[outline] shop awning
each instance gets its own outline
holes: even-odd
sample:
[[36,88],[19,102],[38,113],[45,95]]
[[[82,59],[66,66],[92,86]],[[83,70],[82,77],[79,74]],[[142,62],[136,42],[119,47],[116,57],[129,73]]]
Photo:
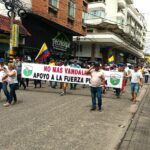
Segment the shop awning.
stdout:
[[[5,16],[0,15],[0,31],[2,31],[8,33],[10,32],[10,18]],[[21,23],[19,20],[14,20],[14,23],[19,25],[19,33],[23,36],[31,36],[31,35],[27,30]]]

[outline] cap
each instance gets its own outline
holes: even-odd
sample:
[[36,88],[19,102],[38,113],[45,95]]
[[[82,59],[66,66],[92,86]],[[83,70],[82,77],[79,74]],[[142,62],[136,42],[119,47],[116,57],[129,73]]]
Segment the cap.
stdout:
[[100,66],[100,63],[98,62],[94,62],[94,66]]
[[126,66],[122,63],[119,63],[118,66],[119,67],[123,67]]
[[5,62],[4,58],[0,58],[0,62]]

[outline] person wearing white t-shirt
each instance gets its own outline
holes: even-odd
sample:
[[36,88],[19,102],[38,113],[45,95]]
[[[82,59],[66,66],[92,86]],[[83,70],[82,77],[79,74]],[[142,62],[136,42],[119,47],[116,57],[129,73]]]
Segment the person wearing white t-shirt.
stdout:
[[4,75],[5,77],[5,73],[6,74],[4,70],[8,70],[8,67],[3,63],[5,62],[4,58],[0,58],[0,93],[2,88],[3,90],[3,91],[7,99],[8,102],[10,98],[10,97],[9,93],[7,89],[7,83],[8,85],[7,81],[4,81],[3,83],[2,79]]
[[136,103],[136,98],[140,88],[140,85],[142,88],[143,84],[143,77],[142,73],[138,71],[138,66],[136,66],[135,65],[134,70],[131,74],[131,85],[132,99],[133,102]]
[[144,70],[145,83],[148,83],[149,75],[150,75],[149,72],[148,67],[145,67]]
[[102,101],[102,88],[105,84],[104,72],[100,69],[100,64],[97,62],[95,62],[94,66],[93,66],[86,71],[86,74],[91,76],[90,87],[91,85],[91,90],[92,106],[91,111],[97,110],[96,109],[96,97],[97,95],[98,103],[99,110],[101,113]]
[[7,78],[9,84],[10,90],[10,98],[8,102],[3,105],[6,107],[7,107],[11,104],[15,104],[17,101],[16,91],[15,93],[16,90],[18,85],[17,74],[16,67],[13,63],[9,63],[8,65],[8,69],[10,70],[4,72],[6,73],[6,74],[4,78],[3,79],[5,80]]

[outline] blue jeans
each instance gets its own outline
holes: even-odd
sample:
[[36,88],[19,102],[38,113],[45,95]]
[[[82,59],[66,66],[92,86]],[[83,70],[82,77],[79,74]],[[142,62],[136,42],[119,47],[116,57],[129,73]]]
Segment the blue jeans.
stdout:
[[1,83],[0,81],[0,92],[2,88],[3,90],[3,91],[7,99],[8,102],[10,98],[10,95],[8,91],[7,86],[8,83],[7,82]]
[[18,84],[16,83],[12,84],[9,85],[10,89],[10,98],[9,103],[13,102],[11,101],[14,100],[14,102],[17,102],[16,92],[15,92],[17,88]]
[[145,75],[145,83],[149,83],[148,82],[149,75]]
[[140,89],[139,83],[131,83],[131,92],[134,93],[139,93],[139,89]]
[[96,95],[98,100],[98,105],[99,109],[101,109],[102,103],[102,87],[91,87],[91,91],[92,103],[92,108],[96,108]]

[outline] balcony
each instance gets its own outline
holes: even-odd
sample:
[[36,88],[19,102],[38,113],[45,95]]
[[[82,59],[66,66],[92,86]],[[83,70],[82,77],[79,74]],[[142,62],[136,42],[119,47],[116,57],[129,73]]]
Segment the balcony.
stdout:
[[118,7],[122,9],[124,9],[126,7],[126,3],[125,0],[118,0]]
[[97,1],[99,2],[92,2],[88,4],[88,9],[102,8],[104,8],[105,10],[106,5],[105,7],[105,2],[101,1]]
[[123,11],[120,11],[117,13],[117,17],[120,17],[125,18],[125,15]]

